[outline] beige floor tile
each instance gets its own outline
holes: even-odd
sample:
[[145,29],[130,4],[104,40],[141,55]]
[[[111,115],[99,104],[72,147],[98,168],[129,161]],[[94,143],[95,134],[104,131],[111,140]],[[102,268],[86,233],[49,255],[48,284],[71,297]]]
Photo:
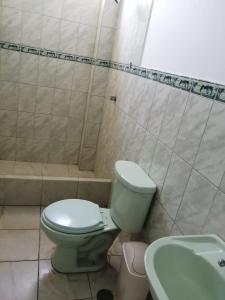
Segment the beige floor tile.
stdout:
[[68,165],[54,164],[49,164],[45,163],[43,164],[42,165],[42,175],[45,176],[63,177],[69,177]]
[[35,176],[41,176],[42,174],[42,164],[40,163],[22,162],[16,162],[15,165],[14,174],[17,175]]
[[38,262],[30,262],[25,261],[21,262],[8,262],[0,263],[0,300],[37,300],[37,294],[38,272]]
[[40,251],[39,258],[42,259],[50,259],[55,248],[55,244],[51,241],[49,239],[43,231],[41,229],[40,234]]
[[0,160],[0,175],[9,175],[13,174],[15,165],[15,161],[10,161]]
[[66,299],[70,300],[75,299],[82,299],[91,298],[91,294],[87,275],[85,273],[81,274],[67,275],[58,273],[53,270],[51,264],[49,260],[41,260],[39,267],[39,300],[62,300]]
[[40,207],[38,206],[5,206],[1,208],[0,219],[0,229],[39,229],[40,219]]
[[39,238],[39,230],[0,230],[0,261],[12,261],[31,260],[35,260],[38,258]]
[[107,289],[111,291],[114,295],[116,292],[116,285],[117,275],[116,271],[111,268],[111,267],[107,265],[102,271],[97,272],[89,273],[89,277],[92,294],[93,298],[95,298],[97,294],[98,291],[102,289]]

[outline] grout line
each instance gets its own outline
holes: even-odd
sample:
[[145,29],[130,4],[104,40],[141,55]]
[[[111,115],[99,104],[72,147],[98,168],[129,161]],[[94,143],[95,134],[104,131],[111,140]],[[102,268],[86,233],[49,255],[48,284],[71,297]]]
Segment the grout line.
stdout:
[[[39,283],[40,267],[40,254],[41,238],[41,228],[39,225],[39,235],[38,250],[38,269],[37,284],[37,299],[39,299]],[[40,219],[41,217],[41,205],[39,209]]]
[[25,259],[21,260],[8,260],[0,261],[0,264],[3,263],[18,262],[37,262],[40,260],[36,259],[31,260]]
[[90,277],[88,272],[87,274],[89,286],[91,297],[92,298],[94,299],[95,298],[93,294],[91,286],[91,282]]

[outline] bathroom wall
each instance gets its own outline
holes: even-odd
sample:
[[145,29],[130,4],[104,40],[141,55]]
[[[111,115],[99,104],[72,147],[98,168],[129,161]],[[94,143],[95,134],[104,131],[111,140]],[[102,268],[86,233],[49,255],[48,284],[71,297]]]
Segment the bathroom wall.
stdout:
[[225,84],[225,75],[224,71],[225,65],[224,51],[225,45],[225,41],[220,37],[224,35],[225,20],[223,13],[225,9],[225,2],[222,0],[209,0],[205,1],[197,0],[182,1],[176,0],[158,0],[154,2],[154,8],[151,16],[151,20],[145,45],[142,62],[142,66],[154,69],[214,82]]
[[[199,95],[191,87],[184,90],[173,85],[161,83],[160,79],[152,80],[117,70],[110,70],[103,121],[101,128],[98,146],[96,166],[97,175],[104,177],[112,177],[113,166],[116,160],[121,159],[136,161],[157,184],[158,191],[146,222],[144,237],[149,242],[166,235],[183,234],[216,233],[225,238],[225,144],[225,107],[224,100],[217,101],[214,92],[210,97]],[[117,103],[109,101],[110,95],[117,95]],[[141,9],[143,1],[137,1],[137,6]],[[126,21],[131,24],[132,17]],[[215,94],[219,94],[219,88]],[[146,13],[146,23],[148,18]]]
[[[101,78],[101,73],[105,72],[104,68],[95,68],[88,64],[52,58],[44,49],[49,49],[53,57],[54,51],[70,53],[82,56],[87,56],[92,59],[95,55],[104,59],[111,59],[113,29],[110,22],[114,23],[115,13],[109,18],[111,1],[107,0],[103,11],[103,21],[99,32],[97,49],[97,29],[102,0],[50,0],[46,1],[40,0],[1,0],[0,5],[0,41],[31,46],[34,51],[42,51],[42,55],[34,55],[27,53],[0,49],[0,159],[74,164],[78,163],[79,153],[83,160],[84,167],[87,163],[89,169],[91,156],[86,148],[80,150],[88,96],[92,99],[89,111],[88,125],[92,124],[91,118],[98,114],[99,121],[96,125],[100,125],[102,112],[99,107],[103,104],[103,93],[96,86]],[[93,82],[93,90],[89,85],[91,75]],[[89,147],[90,143],[84,145]],[[106,42],[107,46],[103,47]]]
[[[89,88],[88,105],[86,113],[86,119],[80,154],[79,165],[80,169],[85,170],[93,170],[95,165],[97,143],[101,124],[103,115],[103,109],[108,79],[109,67],[92,66],[91,86]],[[97,42],[97,47],[94,56],[97,58],[108,61],[112,59],[112,55],[114,39],[116,33],[119,9],[119,7],[114,0],[105,0],[104,7],[100,24],[99,38]]]

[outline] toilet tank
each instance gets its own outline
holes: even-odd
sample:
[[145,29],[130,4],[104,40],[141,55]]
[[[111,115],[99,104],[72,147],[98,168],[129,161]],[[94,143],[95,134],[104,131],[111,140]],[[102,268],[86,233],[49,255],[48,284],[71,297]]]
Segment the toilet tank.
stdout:
[[142,228],[152,200],[156,189],[156,185],[140,167],[136,163],[129,161],[116,161],[114,169],[115,179],[113,185],[110,207],[110,211],[112,219],[121,230],[130,233],[135,233],[140,232]]

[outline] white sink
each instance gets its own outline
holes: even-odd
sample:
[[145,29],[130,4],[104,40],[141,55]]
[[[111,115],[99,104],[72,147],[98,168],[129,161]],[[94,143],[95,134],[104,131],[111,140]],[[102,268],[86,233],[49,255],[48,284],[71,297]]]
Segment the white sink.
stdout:
[[215,235],[196,235],[194,236],[182,236],[168,237],[157,240],[148,247],[145,253],[145,267],[150,286],[151,293],[154,300],[225,300],[225,242]]

